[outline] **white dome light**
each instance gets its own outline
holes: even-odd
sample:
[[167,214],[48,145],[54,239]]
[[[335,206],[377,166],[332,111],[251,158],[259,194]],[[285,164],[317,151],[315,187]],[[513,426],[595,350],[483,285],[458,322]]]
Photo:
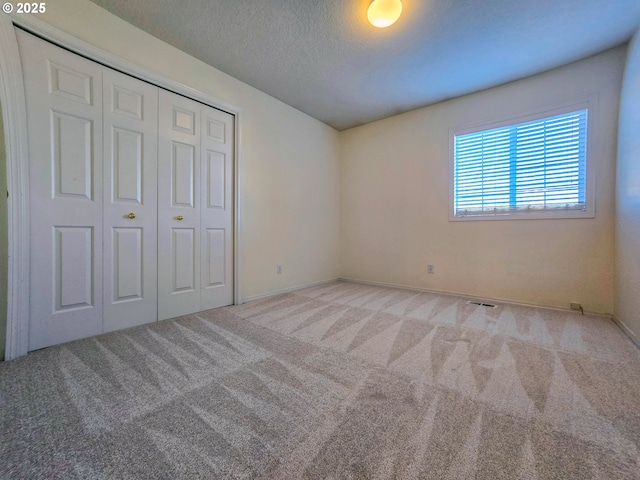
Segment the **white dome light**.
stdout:
[[401,0],[373,0],[368,9],[367,16],[370,23],[375,26],[381,28],[387,27],[395,23],[400,16],[402,11],[402,5]]

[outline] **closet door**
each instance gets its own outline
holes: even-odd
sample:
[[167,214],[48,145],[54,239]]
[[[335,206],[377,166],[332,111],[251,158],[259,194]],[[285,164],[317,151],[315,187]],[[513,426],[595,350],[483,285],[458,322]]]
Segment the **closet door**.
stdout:
[[104,141],[104,331],[110,331],[156,321],[157,317],[157,192],[158,88],[129,76],[104,68],[103,75]]
[[200,310],[209,309],[232,304],[233,300],[233,161],[234,143],[234,117],[227,113],[202,105],[201,110],[202,133],[201,138],[201,169],[202,173],[201,204],[201,243],[202,247],[201,258],[201,299]]
[[158,264],[159,320],[231,304],[233,300],[233,167],[234,129],[234,116],[166,91],[160,90],[158,186],[158,230],[159,260]]
[[201,174],[200,157],[200,104],[170,92],[160,89],[159,98],[158,202],[158,316],[160,320],[200,311],[201,266],[200,205]]
[[102,303],[102,237],[103,178],[102,173],[102,67],[18,30],[18,38],[25,84],[29,146],[30,193],[30,310],[29,351],[101,333],[103,312]]
[[233,303],[233,178],[234,116],[122,74],[67,51],[19,30],[18,35],[26,91],[30,178],[30,306],[29,351],[110,331]]

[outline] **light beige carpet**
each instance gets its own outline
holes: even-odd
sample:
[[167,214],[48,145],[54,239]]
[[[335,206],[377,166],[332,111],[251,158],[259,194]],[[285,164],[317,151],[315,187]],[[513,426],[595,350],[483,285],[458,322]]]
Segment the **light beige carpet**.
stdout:
[[493,308],[469,305],[464,298],[337,282],[238,306],[214,310],[46,349],[0,366],[0,478],[51,479],[91,478],[174,479],[186,478],[359,479],[640,479],[640,357],[637,349],[610,320],[571,313],[504,305]]

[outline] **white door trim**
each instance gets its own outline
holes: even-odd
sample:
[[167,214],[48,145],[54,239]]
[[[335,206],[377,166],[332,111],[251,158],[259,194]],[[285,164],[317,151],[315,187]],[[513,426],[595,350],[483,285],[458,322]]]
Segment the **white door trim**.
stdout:
[[29,293],[29,196],[28,154],[26,107],[18,46],[14,28],[8,16],[0,15],[0,57],[0,102],[2,106],[6,160],[7,188],[9,193],[8,200],[8,265],[7,322],[5,360],[10,360],[27,353],[28,347]]
[[0,102],[2,106],[6,151],[8,197],[8,288],[7,327],[5,359],[10,360],[26,354],[28,350],[29,318],[29,204],[29,184],[26,106],[21,65],[15,30],[15,26],[19,26],[43,38],[119,71],[222,110],[234,115],[235,127],[234,176],[233,182],[234,190],[234,304],[243,304],[242,274],[243,262],[241,168],[241,110],[210,95],[147,70],[137,65],[91,45],[50,25],[34,16],[1,14],[0,19],[0,62]]

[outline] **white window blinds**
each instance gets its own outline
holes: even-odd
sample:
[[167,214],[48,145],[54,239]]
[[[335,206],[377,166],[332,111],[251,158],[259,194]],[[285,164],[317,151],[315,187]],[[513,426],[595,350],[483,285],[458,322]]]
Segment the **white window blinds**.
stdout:
[[532,121],[454,136],[454,217],[504,215],[520,212],[534,212],[563,209],[568,210],[586,210],[586,159],[588,110],[584,109]]

